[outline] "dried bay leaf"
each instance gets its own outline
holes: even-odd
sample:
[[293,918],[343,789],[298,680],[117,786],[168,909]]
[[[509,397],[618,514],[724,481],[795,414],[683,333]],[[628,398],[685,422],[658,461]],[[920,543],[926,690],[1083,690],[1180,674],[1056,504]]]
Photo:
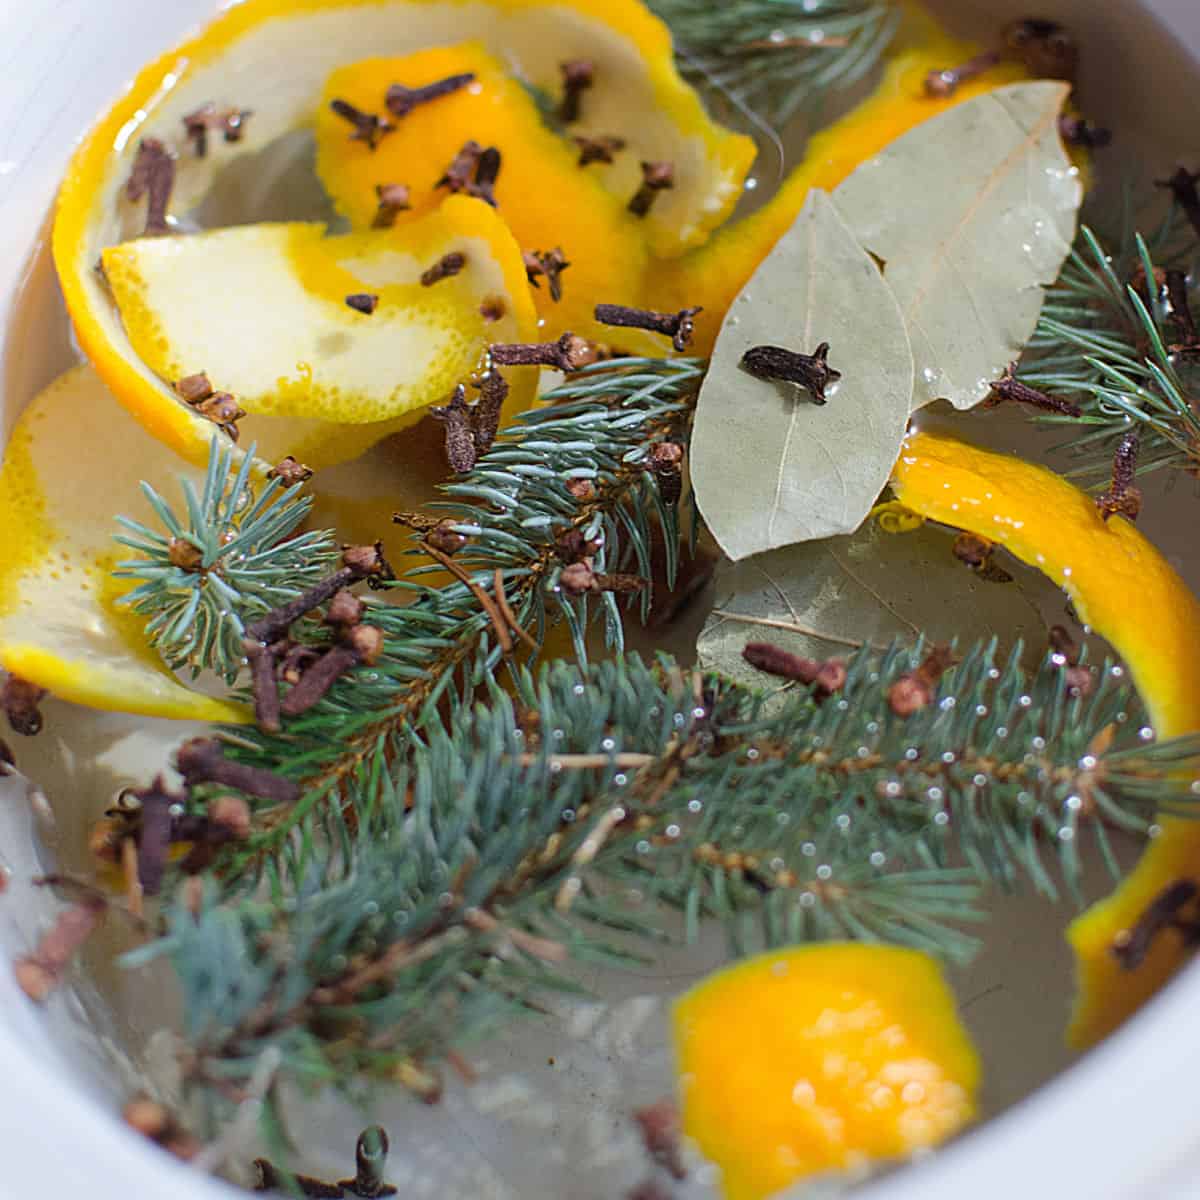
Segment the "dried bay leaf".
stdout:
[[[709,528],[729,558],[739,559],[774,547],[851,532],[861,524],[888,478],[905,428],[913,386],[913,364],[904,322],[896,301],[872,259],[858,243],[827,194],[813,190],[797,220],[752,276],[722,326],[698,401],[691,450],[691,471],[698,504]],[[759,380],[740,367],[743,353],[753,346],[771,344],[810,354],[822,340],[831,342],[830,361],[843,375],[823,407],[794,385]]]
[[[1045,644],[1045,623],[1038,606],[1038,580],[1030,579],[1030,592],[1018,584],[985,582],[952,556],[953,533],[928,525],[904,534],[887,534],[872,521],[852,536],[790,546],[719,568],[716,584],[716,605],[697,641],[698,659],[703,668],[715,669],[748,686],[769,689],[778,682],[744,662],[742,651],[747,641],[769,641],[797,654],[819,659],[848,655],[863,641],[883,647],[896,638],[911,642],[921,633],[934,642],[957,641],[961,647],[996,635],[1003,654],[1020,638],[1037,654]],[[795,632],[778,625],[805,626],[811,633]],[[775,625],[753,623],[737,617],[780,623]]]
[[833,193],[838,207],[864,248],[885,262],[885,275],[907,320],[916,370],[913,409],[943,397],[962,410],[986,398],[990,383],[1018,356],[1033,331],[1043,300],[1042,286],[1054,281],[1070,248],[1083,188],[1058,135],[1057,119],[1071,89],[1062,82],[1041,81],[1003,86],[954,107],[913,129],[856,169]]

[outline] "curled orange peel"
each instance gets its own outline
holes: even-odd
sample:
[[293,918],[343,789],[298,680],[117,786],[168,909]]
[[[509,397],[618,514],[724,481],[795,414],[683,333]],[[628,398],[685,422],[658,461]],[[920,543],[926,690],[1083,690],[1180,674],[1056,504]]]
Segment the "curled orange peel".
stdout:
[[201,488],[204,473],[163,450],[114,400],[89,366],[71,369],[45,389],[22,414],[7,445],[0,473],[0,526],[5,532],[4,554],[0,559],[0,666],[66,700],[98,708],[164,718],[240,722],[252,719],[248,710],[183,686],[162,662],[144,634],[145,621],[118,603],[128,585],[111,577],[120,549],[113,541],[116,511],[152,524],[156,517],[137,487],[139,479],[173,493],[182,476]]
[[956,1013],[953,996],[933,960],[912,949],[850,943],[829,943],[765,953],[713,974],[675,1002],[672,1021],[684,1131],[721,1171],[721,1188],[728,1200],[759,1200],[810,1174],[863,1166],[871,1160],[901,1158],[939,1143],[973,1118],[980,1075],[979,1059]]
[[[1043,468],[939,434],[914,432],[906,440],[891,482],[898,502],[924,517],[986,537],[1049,577],[1067,592],[1081,620],[1106,639],[1127,664],[1160,739],[1200,731],[1200,602],[1159,551],[1128,521],[1117,515],[1104,522],[1090,496]],[[1157,893],[1171,880],[1200,873],[1200,822],[1163,817],[1161,835],[1151,842],[1135,869],[1108,898],[1092,906],[1070,926],[1068,937],[1076,958],[1076,998],[1067,1037],[1073,1046],[1087,1046],[1113,1030],[1158,989],[1185,960],[1185,950],[1179,938],[1157,938],[1144,962],[1132,972],[1123,969],[1112,951],[1115,937],[1133,925]]]

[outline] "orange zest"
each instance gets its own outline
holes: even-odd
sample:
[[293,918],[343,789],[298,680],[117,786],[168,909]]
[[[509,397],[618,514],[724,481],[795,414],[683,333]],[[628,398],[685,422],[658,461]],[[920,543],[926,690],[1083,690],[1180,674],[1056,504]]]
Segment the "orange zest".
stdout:
[[[1161,554],[1130,522],[1117,515],[1104,522],[1089,496],[1046,469],[939,434],[915,432],[906,441],[891,482],[898,502],[924,517],[987,537],[1064,587],[1082,621],[1107,640],[1128,666],[1159,738],[1200,731],[1200,602]],[[1149,845],[1136,868],[1108,898],[1094,905],[1071,925],[1068,935],[1076,957],[1077,995],[1068,1035],[1072,1044],[1083,1047],[1106,1035],[1138,1008],[1185,960],[1181,940],[1160,937],[1137,970],[1124,971],[1112,951],[1116,936],[1132,926],[1165,884],[1200,871],[1200,823],[1169,817],[1161,822],[1162,834]]]
[[902,1158],[939,1143],[973,1118],[980,1075],[979,1059],[956,1014],[953,996],[933,960],[915,950],[853,943],[828,943],[761,954],[709,977],[675,1002],[672,1024],[681,1095],[683,1130],[721,1171],[721,1187],[728,1200],[759,1200],[810,1174],[863,1166],[871,1160]]

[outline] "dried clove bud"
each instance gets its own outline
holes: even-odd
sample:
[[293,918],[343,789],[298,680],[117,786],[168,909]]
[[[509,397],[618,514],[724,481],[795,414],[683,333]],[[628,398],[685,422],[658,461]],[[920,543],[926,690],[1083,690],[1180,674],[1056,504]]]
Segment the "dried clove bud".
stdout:
[[997,66],[1003,56],[1002,50],[994,49],[979,54],[956,67],[932,70],[925,76],[924,87],[926,95],[932,98],[943,99],[954,95],[961,83],[976,77]]
[[154,236],[169,233],[167,210],[175,179],[175,160],[163,142],[154,138],[146,138],[141,141],[125,190],[126,197],[134,203],[145,195],[147,199],[144,234]]
[[434,186],[438,188],[445,187],[455,193],[466,190],[470,185],[483,149],[481,145],[472,139],[467,141],[459,150],[442,176]]
[[486,454],[494,443],[499,427],[503,405],[509,393],[509,386],[503,375],[494,368],[489,368],[474,385],[479,392],[479,397],[472,414],[474,440],[477,457]]
[[1193,879],[1182,878],[1172,882],[1152,900],[1133,927],[1118,932],[1109,949],[1124,970],[1134,970],[1142,964],[1161,933],[1173,928],[1181,934],[1186,945],[1193,945],[1200,941],[1200,918],[1194,916],[1189,918],[1181,917],[1181,910],[1196,899],[1200,889]]
[[325,624],[335,627],[349,628],[361,623],[366,611],[365,603],[356,595],[347,589],[343,589],[335,594],[330,601],[324,620]]
[[351,140],[359,140],[365,142],[370,150],[374,151],[383,137],[394,130],[395,126],[385,117],[363,111],[346,101],[336,97],[330,103],[330,109],[337,115],[353,125],[354,129],[350,136]]
[[290,685],[297,683],[304,672],[320,657],[322,652],[317,647],[301,643],[296,643],[287,646],[279,655],[276,662],[275,675],[277,679]]
[[994,561],[994,543],[983,537],[965,531],[958,534],[952,547],[954,556],[977,573],[981,578],[991,582],[1005,583],[1012,581],[1012,576]]
[[575,136],[573,139],[579,150],[578,166],[585,167],[596,162],[611,164],[614,160],[614,154],[625,148],[626,143],[623,138],[613,136],[602,135],[598,136]]
[[829,343],[821,342],[811,356],[770,345],[752,347],[743,354],[740,365],[751,374],[760,379],[771,381],[781,380],[798,384],[809,392],[815,405],[823,405],[827,402],[825,388],[842,377],[840,372],[827,365]]
[[179,379],[174,385],[174,390],[188,404],[194,405],[211,397],[214,393],[214,388],[206,373],[201,372]]
[[652,445],[644,462],[645,467],[656,479],[663,502],[672,505],[677,503],[682,493],[682,464],[684,455],[683,448],[677,443],[664,441]]
[[379,295],[371,293],[356,293],[345,296],[345,304],[352,309],[365,315],[371,315],[375,312],[379,302]]
[[1027,18],[1010,23],[1003,32],[1002,39],[1007,53],[1023,63],[1031,75],[1037,78],[1050,78],[1073,82],[1078,69],[1079,55],[1078,46],[1067,30],[1060,24],[1049,19]]
[[643,180],[639,188],[628,204],[628,210],[641,218],[648,214],[659,192],[674,187],[674,163],[661,161],[655,162],[642,161],[641,166]]
[[888,694],[889,707],[897,716],[906,717],[929,706],[934,701],[937,685],[945,671],[955,664],[956,659],[948,646],[934,646],[917,668],[904,674],[891,685]]
[[636,1110],[633,1115],[639,1127],[643,1143],[651,1158],[668,1172],[675,1180],[684,1180],[687,1175],[681,1152],[681,1127],[679,1111],[674,1101],[665,1097],[653,1105]]
[[53,925],[42,937],[34,951],[15,960],[13,967],[16,983],[32,1001],[42,1002],[63,983],[68,969],[76,955],[100,924],[107,910],[107,902],[99,895],[87,894],[60,914]]
[[246,840],[252,831],[252,815],[250,807],[244,799],[238,796],[222,795],[210,802],[207,809],[208,821],[226,831],[233,840]]
[[385,1131],[381,1126],[375,1125],[364,1130],[356,1141],[356,1174],[354,1178],[340,1181],[339,1185],[354,1195],[371,1200],[396,1194],[397,1188],[385,1183],[383,1178],[389,1152],[389,1140]]
[[183,743],[176,752],[176,766],[189,788],[204,783],[212,783],[237,790],[273,803],[291,804],[300,798],[301,790],[298,784],[270,771],[230,761],[225,758],[223,745],[214,738],[193,738]]
[[256,1192],[279,1191],[293,1196],[298,1191],[302,1196],[327,1200],[335,1200],[344,1196],[344,1191],[341,1185],[328,1183],[315,1178],[280,1170],[264,1158],[257,1158],[253,1162],[257,1175],[257,1181],[254,1188]]
[[135,1097],[126,1104],[122,1114],[125,1124],[135,1131],[184,1161],[191,1161],[199,1152],[202,1144],[192,1135],[187,1133],[164,1105],[144,1094]]
[[410,188],[406,184],[391,183],[375,185],[378,202],[378,208],[372,223],[375,229],[392,227],[399,212],[411,209]]
[[1066,145],[1091,149],[1102,149],[1112,142],[1112,132],[1078,116],[1063,114],[1058,117],[1058,128],[1060,136]]
[[565,332],[558,340],[547,343],[528,343],[492,344],[489,349],[492,360],[496,365],[531,365],[548,366],[564,372],[575,371],[595,361],[595,349],[588,341],[570,332]]
[[1200,173],[1191,173],[1182,164],[1169,179],[1155,181],[1156,186],[1171,190],[1175,203],[1180,206],[1195,232],[1200,236],[1200,193],[1197,189],[1197,181],[1200,181]]
[[1163,282],[1172,318],[1178,329],[1181,339],[1168,347],[1170,354],[1192,356],[1200,354],[1200,339],[1189,303],[1187,275],[1184,271],[1177,269],[1168,269],[1163,272]]
[[989,403],[994,405],[1004,401],[1010,401],[1029,405],[1044,411],[1074,418],[1082,417],[1082,407],[1059,397],[1052,396],[1031,387],[1015,377],[1015,363],[1010,363],[1001,378],[992,382]]
[[466,536],[453,529],[451,521],[447,519],[437,523],[424,535],[424,540],[435,549],[448,556],[452,556],[466,544],[467,540]]
[[1063,669],[1063,676],[1068,692],[1074,696],[1088,696],[1094,685],[1094,678],[1090,669],[1080,664],[1080,648],[1065,627],[1055,624],[1048,632],[1048,639],[1051,650],[1052,662]]
[[545,276],[548,282],[549,292],[552,301],[559,302],[562,296],[561,273],[572,264],[565,259],[561,246],[549,251],[524,251],[523,257],[527,278],[531,285],[536,288],[540,286],[538,280],[539,276]]
[[771,675],[808,685],[814,685],[814,699],[821,700],[840,690],[844,686],[847,675],[845,663],[839,659],[832,659],[822,662],[792,653],[772,643],[762,642],[750,642],[743,647],[743,657],[750,665]]
[[232,395],[226,392],[218,392],[194,405],[195,410],[214,423],[234,441],[238,441],[239,433],[237,422],[246,415]]
[[168,539],[167,548],[168,561],[177,568],[192,573],[199,573],[203,567],[203,552],[189,540],[172,536]]
[[646,581],[638,576],[626,574],[606,574],[595,572],[591,558],[585,558],[563,568],[558,581],[562,590],[570,595],[579,596],[607,591],[624,594],[640,591],[646,587]]
[[444,406],[432,406],[429,411],[431,416],[445,425],[445,453],[451,469],[459,473],[470,471],[476,462],[475,434],[470,410],[466,404],[464,385],[458,385],[449,404]]
[[267,479],[273,479],[278,478],[285,486],[290,488],[308,481],[313,475],[313,470],[307,466],[297,461],[294,456],[288,455],[267,472]]
[[1102,518],[1106,521],[1114,514],[1119,514],[1132,521],[1136,519],[1140,511],[1142,499],[1141,491],[1134,483],[1140,446],[1138,435],[1131,431],[1122,435],[1114,453],[1110,487],[1096,496],[1096,505]]
[[569,60],[559,64],[564,90],[558,113],[560,120],[568,125],[580,119],[581,94],[592,87],[594,82],[594,64],[588,60]]
[[242,644],[250,669],[251,689],[255,704],[256,723],[261,731],[270,733],[279,732],[281,728],[280,702],[276,678],[277,651],[252,638],[246,637]]
[[245,123],[253,115],[252,110],[229,109],[219,110],[210,102],[182,118],[186,135],[192,143],[196,156],[201,159],[207,155],[209,132],[221,132],[226,143],[236,143],[243,139]]
[[315,706],[341,676],[359,665],[373,665],[383,652],[384,634],[378,627],[360,624],[347,630],[341,641],[333,646],[304,672],[299,681],[282,700],[281,709],[286,716],[298,716]]
[[421,286],[431,286],[446,278],[456,275],[462,271],[467,261],[465,254],[458,252],[449,252],[421,274],[420,279]]
[[130,796],[137,801],[137,818],[135,832],[137,855],[137,878],[143,892],[147,895],[158,894],[166,870],[175,817],[182,809],[183,797],[169,793],[160,774],[148,788],[133,791]]
[[595,319],[600,323],[613,326],[644,329],[671,337],[674,350],[684,352],[690,343],[694,329],[694,316],[702,310],[700,306],[681,309],[675,313],[666,313],[613,304],[596,304],[594,311]]
[[389,112],[397,118],[404,118],[417,106],[453,93],[473,83],[476,77],[471,71],[451,75],[426,85],[412,88],[397,83],[390,86],[385,94],[385,104]]
[[474,179],[466,185],[465,190],[468,195],[484,201],[494,208],[498,206],[494,191],[501,167],[502,161],[501,153],[497,147],[492,146],[483,150],[478,157],[475,167]]
[[597,544],[587,539],[579,528],[571,527],[560,534],[556,539],[554,546],[557,557],[566,564],[573,564],[590,558],[597,548]]
[[6,715],[9,725],[14,732],[23,736],[35,736],[42,730],[44,721],[39,705],[47,694],[46,689],[10,673],[0,688],[0,706]]

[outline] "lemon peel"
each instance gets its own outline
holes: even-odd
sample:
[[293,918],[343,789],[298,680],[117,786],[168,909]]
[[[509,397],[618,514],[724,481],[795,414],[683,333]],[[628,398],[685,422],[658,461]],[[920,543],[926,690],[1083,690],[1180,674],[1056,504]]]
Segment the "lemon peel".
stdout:
[[[480,366],[490,341],[524,340],[536,325],[518,249],[498,215],[481,200],[455,197],[400,229],[327,237],[317,223],[275,223],[229,227],[179,238],[142,238],[107,249],[101,260],[133,349],[165,381],[205,370],[218,388],[232,392],[248,414],[309,417],[332,423],[383,424],[442,401]],[[448,255],[462,256],[461,270],[431,286],[420,283],[422,273]],[[509,405],[523,407],[533,401],[533,378],[515,379]],[[376,311],[368,315],[347,305],[346,296],[362,293],[378,296]],[[243,436],[253,435],[248,420]]]
[[[1200,636],[1200,602],[1157,549],[1128,520],[1115,516],[1104,522],[1090,497],[1048,470],[938,433],[916,433],[907,438],[891,482],[898,502],[925,517],[988,538],[1063,586],[1082,621],[1106,639],[1127,664],[1159,737],[1172,737],[1200,730],[1200,670],[1196,665]],[[1148,846],[1136,868],[1108,898],[1098,902],[1072,924],[1067,934],[1076,958],[1076,999],[1068,1033],[1070,1044],[1083,1047],[1111,1032],[1168,979],[1186,958],[1181,939],[1157,938],[1144,962],[1133,972],[1122,969],[1112,951],[1115,937],[1133,924],[1166,883],[1200,871],[1200,823],[1164,817],[1161,835]]]
[[848,943],[828,943],[761,954],[710,976],[675,1002],[672,1024],[681,1095],[683,1130],[722,1171],[721,1187],[728,1200],[758,1200],[809,1174],[863,1165],[873,1159],[902,1157],[943,1140],[973,1118],[980,1073],[979,1059],[956,1014],[953,996],[933,960],[913,949]]
[[117,558],[113,512],[122,511],[149,522],[154,520],[149,504],[138,494],[137,481],[144,479],[156,487],[176,488],[180,474],[199,485],[203,475],[169,454],[116,403],[92,369],[80,365],[57,379],[22,413],[9,440],[0,472],[0,527],[5,530],[5,552],[0,565],[0,666],[68,701],[98,708],[164,718],[240,722],[251,719],[247,710],[181,686],[150,646],[144,634],[144,620],[118,605],[123,586],[109,574]]

